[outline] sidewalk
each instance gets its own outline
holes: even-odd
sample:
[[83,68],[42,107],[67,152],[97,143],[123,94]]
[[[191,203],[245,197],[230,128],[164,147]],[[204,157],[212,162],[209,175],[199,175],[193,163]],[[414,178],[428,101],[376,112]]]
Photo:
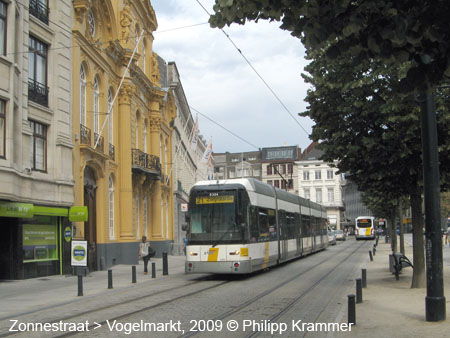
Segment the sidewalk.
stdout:
[[[380,237],[376,253],[371,262],[368,253],[367,262],[362,268],[367,268],[367,288],[362,288],[363,303],[356,305],[356,323],[351,332],[335,334],[336,337],[400,337],[450,337],[450,305],[450,249],[448,245],[443,248],[444,260],[444,290],[446,301],[447,320],[439,322],[427,322],[425,318],[426,314],[425,307],[426,288],[418,289],[411,289],[412,273],[412,268],[404,268],[397,282],[395,275],[389,272],[389,255],[391,251],[390,244],[385,243],[384,237]],[[411,235],[405,235],[405,254],[411,261],[413,260]],[[347,321],[347,313],[344,314],[343,321]],[[355,294],[355,287],[349,293]]]
[[[108,271],[96,271],[83,278],[83,296],[78,296],[78,277],[70,275],[68,276],[61,275],[29,279],[25,280],[4,281],[0,280],[0,297],[2,305],[0,308],[0,320],[51,308],[57,305],[63,305],[78,302],[93,297],[107,295],[118,290],[164,284],[171,275],[184,274],[184,268],[185,256],[168,256],[168,276],[163,276],[162,265],[162,258],[152,258],[149,262],[149,275],[143,275],[143,263],[141,260],[136,267],[136,284],[132,283],[132,265],[117,265],[111,268],[113,277],[113,289],[108,289]],[[156,262],[156,279],[152,277],[152,263]]]

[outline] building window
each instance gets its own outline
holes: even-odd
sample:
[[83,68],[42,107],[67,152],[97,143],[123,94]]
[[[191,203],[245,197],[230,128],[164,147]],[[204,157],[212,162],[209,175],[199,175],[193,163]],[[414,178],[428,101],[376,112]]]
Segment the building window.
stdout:
[[285,180],[281,180],[281,189],[285,190],[286,188],[286,181]]
[[229,178],[235,178],[235,171],[234,170],[230,170],[229,173]]
[[99,100],[100,96],[99,85],[99,81],[97,76],[96,75],[94,81],[94,85],[93,110],[93,119],[94,133],[99,133],[99,123],[100,125],[99,118]]
[[309,175],[309,171],[303,171],[303,180],[308,181],[310,179]]
[[286,166],[287,165],[283,164],[281,166],[280,164],[281,170],[281,174],[286,174]]
[[113,139],[113,96],[112,91],[110,88],[108,91],[108,126],[109,142],[112,146],[114,144]]
[[327,172],[327,179],[329,179],[329,180],[334,178],[333,170],[332,169],[328,169]]
[[109,237],[110,241],[115,239],[114,220],[114,183],[112,177],[109,177]]
[[280,187],[279,180],[274,180],[274,186],[278,188]]
[[147,130],[146,123],[144,120],[143,129],[143,140],[144,144],[143,145],[143,149],[144,153],[147,153]]
[[7,34],[6,36],[7,30],[7,5],[4,1],[0,1],[0,54],[2,55],[6,55],[6,40]]
[[267,183],[267,184],[272,185],[273,185],[273,181],[272,180],[268,180]]
[[6,146],[6,105],[5,101],[1,100],[0,101],[0,158],[5,158]]
[[321,178],[321,172],[320,170],[316,170],[315,173],[315,178],[316,180],[320,180]]
[[45,172],[47,170],[46,166],[47,156],[47,126],[34,121],[29,120],[29,124],[33,134],[32,136],[30,148],[30,165],[33,170],[41,171]]
[[322,189],[316,189],[316,201],[317,203],[321,203],[322,201]]
[[304,189],[304,198],[309,200],[310,198],[310,189]]
[[29,3],[29,10],[32,15],[37,18],[41,21],[47,24],[49,23],[49,10],[47,0],[30,0]]
[[288,189],[293,189],[294,187],[293,179],[289,179],[288,182],[289,186],[288,184]]
[[260,176],[260,169],[258,168],[254,168],[253,171],[253,175],[256,176]]
[[84,126],[86,126],[86,74],[85,69],[83,65],[81,65],[80,72],[80,124]]
[[29,39],[29,64],[28,75],[29,79],[28,84],[28,94],[29,100],[48,107],[48,98],[47,75],[47,54],[48,46],[34,37],[30,36]]
[[95,36],[95,18],[93,13],[92,10],[89,10],[88,18],[89,26],[90,33],[92,38]]
[[287,166],[288,170],[288,174],[292,174],[293,172],[293,164],[288,164]]
[[273,165],[269,164],[267,166],[267,175],[272,175],[272,166]]
[[334,202],[334,188],[328,188],[328,202]]
[[142,70],[145,75],[146,67],[146,42],[144,39],[143,43],[142,56]]

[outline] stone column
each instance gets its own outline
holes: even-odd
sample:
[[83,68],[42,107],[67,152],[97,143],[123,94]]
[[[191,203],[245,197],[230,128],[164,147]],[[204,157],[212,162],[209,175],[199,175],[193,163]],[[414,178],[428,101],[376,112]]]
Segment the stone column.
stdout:
[[119,121],[120,125],[119,132],[118,150],[119,168],[119,195],[120,217],[119,225],[120,229],[120,238],[123,240],[136,240],[136,234],[133,234],[132,195],[132,160],[131,125],[131,98],[135,91],[135,87],[129,84],[123,84],[119,94]]
[[[161,225],[161,181],[157,180],[153,186],[152,192],[151,213],[151,217],[152,223],[151,230],[152,238],[157,239],[163,239],[163,233]],[[161,125],[160,106],[158,101],[152,101],[150,105],[150,129],[151,145],[150,152],[152,155],[160,157],[160,145]]]

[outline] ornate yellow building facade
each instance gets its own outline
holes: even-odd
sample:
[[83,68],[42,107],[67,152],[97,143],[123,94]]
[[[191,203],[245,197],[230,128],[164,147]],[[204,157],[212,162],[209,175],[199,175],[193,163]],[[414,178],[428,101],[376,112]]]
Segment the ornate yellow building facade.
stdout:
[[152,51],[153,33],[157,27],[156,16],[149,0],[124,1],[120,0],[74,0],[73,55],[73,112],[75,205],[87,205],[89,214],[89,222],[75,224],[74,239],[88,240],[88,265],[90,270],[105,269],[115,264],[136,264],[138,257],[138,244],[143,235],[147,236],[158,254],[169,250],[173,237],[173,183],[168,177],[172,156],[172,142],[171,138],[176,111],[172,90],[162,88],[160,82],[159,67],[162,60]]

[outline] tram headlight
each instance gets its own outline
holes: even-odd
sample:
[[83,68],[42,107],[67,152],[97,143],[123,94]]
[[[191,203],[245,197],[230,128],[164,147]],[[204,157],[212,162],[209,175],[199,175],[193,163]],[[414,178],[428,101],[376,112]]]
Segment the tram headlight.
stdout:
[[191,252],[193,251],[189,252],[190,256],[196,256],[199,254],[196,252]]
[[240,255],[240,251],[238,250],[236,250],[229,253],[231,255]]

